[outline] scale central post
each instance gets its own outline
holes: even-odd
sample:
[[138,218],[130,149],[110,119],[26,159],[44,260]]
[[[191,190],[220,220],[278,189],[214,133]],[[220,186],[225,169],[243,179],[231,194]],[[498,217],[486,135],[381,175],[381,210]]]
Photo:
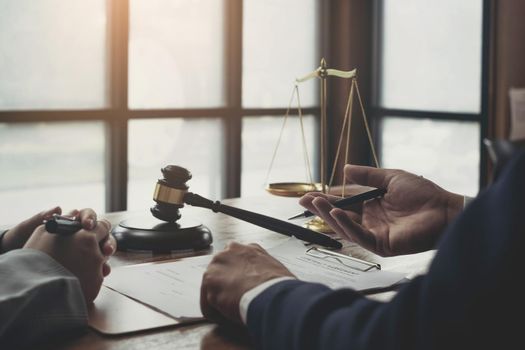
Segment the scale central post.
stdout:
[[[320,62],[320,66],[314,71],[301,78],[296,79],[296,84],[304,82],[313,78],[318,78],[320,81],[320,116],[321,122],[320,129],[320,172],[321,192],[327,194],[329,190],[330,185],[327,180],[328,142],[328,137],[327,94],[327,77],[332,76],[347,79],[355,79],[356,75],[356,70],[348,71],[344,71],[327,68],[326,60],[323,57]],[[317,217],[306,223],[306,227],[321,232],[332,232],[332,229],[321,219]]]
[[320,140],[320,173],[321,191],[324,193],[328,193],[330,185],[327,180],[328,137],[327,133],[328,129],[327,110],[327,79],[331,76],[346,79],[356,79],[356,69],[349,71],[345,71],[327,68],[326,60],[323,57],[320,62],[320,66],[314,71],[301,78],[296,79],[297,84],[302,83],[314,78],[318,78],[320,81],[320,117],[321,121]]

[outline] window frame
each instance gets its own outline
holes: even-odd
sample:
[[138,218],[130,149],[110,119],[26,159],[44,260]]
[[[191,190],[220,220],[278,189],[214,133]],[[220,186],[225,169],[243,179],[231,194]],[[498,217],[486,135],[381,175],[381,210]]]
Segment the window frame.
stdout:
[[[247,117],[272,116],[279,117],[285,114],[286,108],[242,108],[242,80],[243,0],[225,0],[225,84],[226,98],[224,107],[212,108],[128,109],[128,49],[129,27],[129,0],[108,0],[108,69],[109,107],[101,109],[67,110],[0,110],[0,123],[19,123],[65,121],[103,121],[106,129],[105,196],[106,212],[127,210],[128,162],[128,120],[142,118],[219,118],[223,125],[223,138],[222,153],[224,157],[222,193],[228,198],[240,196],[241,186],[242,118]],[[491,21],[492,0],[483,0],[482,37],[481,107],[479,113],[458,113],[381,108],[378,97],[381,60],[381,28],[382,0],[375,0],[372,4],[371,34],[362,33],[363,37],[372,37],[371,65],[362,64],[364,71],[370,69],[371,81],[370,93],[371,97],[370,114],[376,148],[380,151],[379,138],[381,120],[386,116],[455,121],[474,121],[480,123],[480,188],[485,187],[489,178],[487,153],[482,139],[488,136],[490,53]],[[341,9],[345,11],[358,3],[353,0],[350,5],[345,2],[320,2],[319,21],[319,53],[325,52],[329,59],[341,60],[334,49],[351,48],[342,39],[335,27],[330,25],[329,17],[339,18]],[[337,139],[337,120],[329,120],[329,139]],[[319,107],[303,108],[303,114],[313,114],[319,124]],[[367,50],[366,40],[356,44]],[[350,61],[356,58],[350,49]],[[330,144],[330,152],[336,146]],[[297,111],[292,110],[291,114],[296,115]],[[366,149],[361,154],[368,153]]]
[[[286,107],[280,108],[242,108],[242,80],[243,0],[225,0],[225,43],[225,79],[224,86],[226,97],[224,106],[215,108],[129,109],[128,104],[128,61],[129,19],[130,9],[129,0],[107,0],[107,15],[108,25],[107,34],[109,107],[101,109],[65,110],[0,110],[0,123],[18,123],[68,121],[102,121],[105,125],[106,140],[105,179],[105,212],[123,211],[127,209],[128,169],[128,122],[133,119],[144,118],[220,118],[223,126],[223,138],[222,153],[224,161],[222,172],[222,193],[228,198],[239,197],[241,193],[242,117],[274,116],[281,117],[286,113]],[[311,114],[318,120],[320,112],[318,106],[302,109],[304,115]],[[324,32],[324,13],[322,5],[319,15],[320,35]],[[291,110],[290,115],[297,115],[297,111]]]

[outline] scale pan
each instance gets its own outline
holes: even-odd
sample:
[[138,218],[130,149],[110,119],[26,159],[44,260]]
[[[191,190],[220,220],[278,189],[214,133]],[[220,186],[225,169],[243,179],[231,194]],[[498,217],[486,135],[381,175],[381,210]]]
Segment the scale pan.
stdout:
[[272,183],[267,185],[266,189],[268,192],[274,195],[290,197],[299,197],[309,192],[320,192],[322,189],[322,185],[319,183],[312,183],[290,182],[282,182],[280,183]]

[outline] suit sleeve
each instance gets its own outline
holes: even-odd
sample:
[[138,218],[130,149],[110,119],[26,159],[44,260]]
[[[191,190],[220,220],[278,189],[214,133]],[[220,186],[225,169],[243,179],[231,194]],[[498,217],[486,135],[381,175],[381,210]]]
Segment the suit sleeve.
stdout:
[[19,249],[0,255],[0,349],[18,348],[32,343],[58,332],[65,332],[87,325],[87,313],[84,299],[78,279],[61,265],[46,254],[39,251],[28,249]]
[[512,348],[523,347],[523,323],[525,284],[523,256],[525,229],[525,155],[523,152],[512,161],[496,183],[479,195],[444,233],[438,245],[438,250],[427,274],[416,278],[400,289],[394,298],[387,303],[370,300],[357,292],[348,289],[333,291],[322,285],[297,281],[282,281],[265,290],[252,301],[248,310],[247,325],[256,345],[262,349],[464,349]]

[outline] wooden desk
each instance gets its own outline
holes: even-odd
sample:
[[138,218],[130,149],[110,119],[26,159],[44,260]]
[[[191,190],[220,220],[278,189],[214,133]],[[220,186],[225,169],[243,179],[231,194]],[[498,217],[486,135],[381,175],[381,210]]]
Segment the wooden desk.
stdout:
[[[251,349],[249,338],[246,334],[232,334],[222,328],[210,323],[201,323],[189,326],[181,326],[129,335],[108,337],[91,330],[56,341],[52,340],[46,344],[42,344],[42,349],[102,349],[106,350],[127,349],[157,349]],[[216,251],[220,251],[229,241],[236,241],[242,243],[249,243],[256,242],[267,248],[277,245],[287,239],[285,235],[278,234],[221,214],[217,214],[205,209],[190,207],[186,206],[182,211],[183,216],[197,220],[205,224],[211,229],[214,241],[212,248],[198,254],[210,254]],[[433,256],[433,252],[390,258],[382,258],[367,251],[355,245],[346,243],[343,252],[366,260],[380,263],[384,270],[400,271],[412,275],[424,272]],[[226,200],[225,203],[281,218],[286,218],[303,210],[297,203],[297,199],[267,195],[262,197]],[[112,267],[176,258],[189,255],[117,252],[110,262]],[[108,214],[104,216],[115,225],[124,219],[148,213],[149,208],[145,207],[143,212],[122,212]],[[394,292],[378,293],[370,297],[381,300],[386,300],[392,297]]]

